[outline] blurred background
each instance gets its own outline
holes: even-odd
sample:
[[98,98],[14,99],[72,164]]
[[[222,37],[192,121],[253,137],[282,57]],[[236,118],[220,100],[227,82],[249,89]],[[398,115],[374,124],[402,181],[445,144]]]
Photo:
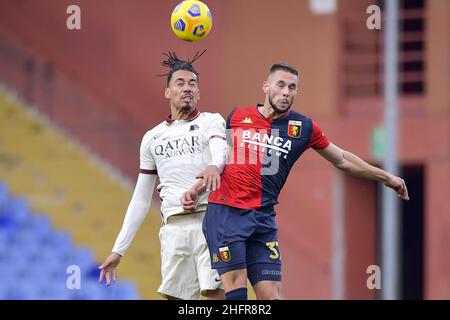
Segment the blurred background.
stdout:
[[[160,299],[156,291],[160,283],[160,260],[158,231],[161,223],[156,196],[150,213],[120,265],[118,283],[109,289],[97,285],[98,266],[110,252],[123,220],[138,173],[140,141],[145,132],[165,119],[169,112],[169,105],[163,94],[167,79],[155,76],[168,72],[161,66],[162,52],[175,51],[183,58],[191,58],[198,51],[209,49],[195,65],[200,74],[200,111],[220,112],[225,118],[234,106],[249,106],[264,102],[262,86],[271,64],[286,61],[300,69],[300,91],[293,108],[318,122],[330,140],[375,165],[381,166],[387,137],[383,140],[383,20],[381,30],[369,30],[366,25],[368,5],[379,5],[384,15],[383,0],[245,0],[205,0],[213,15],[213,28],[207,38],[197,43],[184,42],[175,37],[170,27],[170,16],[178,0],[95,0],[0,0],[0,299]],[[450,299],[450,121],[450,0],[406,0],[400,1],[398,129],[398,160],[400,175],[406,180],[411,200],[399,204],[401,223],[400,250],[400,299]],[[283,264],[283,296],[287,299],[378,299],[380,290],[367,288],[368,266],[380,264],[381,186],[376,183],[343,175],[314,152],[307,152],[292,171],[282,193],[277,208]],[[66,9],[73,3],[81,8],[81,30],[68,30]],[[81,290],[68,290],[66,284],[71,275],[70,264],[81,267]]]

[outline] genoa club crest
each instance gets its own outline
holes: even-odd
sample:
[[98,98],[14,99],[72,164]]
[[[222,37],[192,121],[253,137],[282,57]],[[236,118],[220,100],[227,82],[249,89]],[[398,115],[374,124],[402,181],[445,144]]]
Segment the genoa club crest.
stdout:
[[296,121],[290,120],[288,124],[288,136],[294,138],[299,138],[301,137],[302,125],[302,121]]
[[224,262],[226,262],[230,260],[231,258],[230,252],[228,246],[224,247],[219,248],[221,260]]

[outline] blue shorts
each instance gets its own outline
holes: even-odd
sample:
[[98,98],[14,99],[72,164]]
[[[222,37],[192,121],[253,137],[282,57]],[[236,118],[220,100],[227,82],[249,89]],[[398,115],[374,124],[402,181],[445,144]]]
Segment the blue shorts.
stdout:
[[262,280],[277,281],[281,281],[281,258],[278,243],[278,231],[275,220],[275,212],[272,207],[268,208],[260,208],[256,210],[242,209],[209,202],[203,222],[203,230],[210,252],[212,268],[217,270],[220,275],[229,271],[241,269],[247,269],[248,277],[252,285]]

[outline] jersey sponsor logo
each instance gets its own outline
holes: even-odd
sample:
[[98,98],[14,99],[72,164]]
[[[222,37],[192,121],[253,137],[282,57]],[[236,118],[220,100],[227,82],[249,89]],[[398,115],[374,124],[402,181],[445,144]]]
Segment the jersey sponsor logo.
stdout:
[[219,248],[220,255],[221,259],[223,262],[227,262],[231,260],[231,255],[228,246],[224,247]]
[[248,124],[253,124],[253,122],[251,118],[250,117],[246,117],[242,122],[241,120],[241,123]]
[[172,139],[168,141],[163,141],[159,144],[154,147],[154,151],[155,155],[164,157],[166,159],[179,156],[198,154],[202,154],[202,148],[200,142],[200,137],[195,135],[192,136],[181,138]]
[[[267,154],[274,154],[279,157],[283,156],[282,157],[287,160],[287,156],[292,148],[292,141],[289,139],[284,139],[276,134],[269,134],[252,130],[244,130],[242,133],[242,141],[241,146],[244,146],[244,142],[249,144],[249,148],[253,147],[255,151],[259,149],[259,150],[264,152],[267,148]],[[275,130],[272,131],[275,132]]]
[[302,121],[296,121],[290,120],[288,124],[288,136],[292,137],[293,138],[297,138],[297,139],[301,137],[302,127]]
[[280,137],[280,130],[267,128],[261,129],[247,129],[239,128],[237,129],[231,129],[227,130],[227,136],[229,143],[234,146],[234,152],[229,153],[227,164],[248,165],[256,164],[261,166],[261,175],[268,176],[276,175],[279,171],[283,159],[287,160],[289,154],[293,147],[293,140],[285,134]]

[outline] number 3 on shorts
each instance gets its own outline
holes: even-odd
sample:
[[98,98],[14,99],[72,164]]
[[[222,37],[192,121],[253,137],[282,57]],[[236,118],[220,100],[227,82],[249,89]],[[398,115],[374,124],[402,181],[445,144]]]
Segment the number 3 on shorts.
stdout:
[[277,249],[278,245],[278,242],[276,241],[274,242],[268,242],[266,243],[267,247],[271,250],[273,254],[272,253],[269,257],[272,259],[278,259],[279,257],[279,253]]

